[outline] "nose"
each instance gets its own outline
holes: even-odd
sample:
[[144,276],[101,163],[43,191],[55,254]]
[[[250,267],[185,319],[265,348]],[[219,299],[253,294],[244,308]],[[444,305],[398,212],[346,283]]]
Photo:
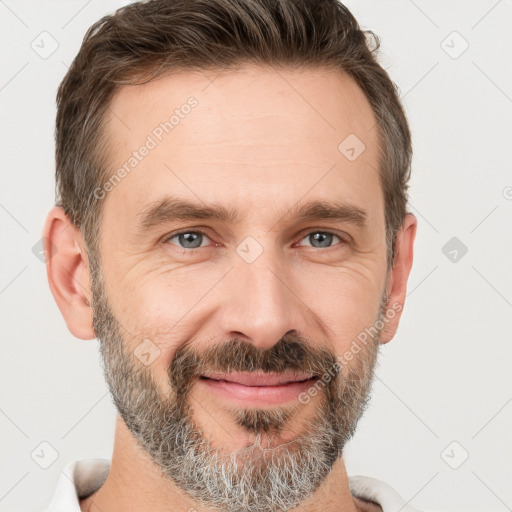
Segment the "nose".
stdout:
[[223,306],[220,323],[221,335],[224,339],[240,338],[263,350],[268,349],[278,342],[283,336],[291,331],[305,332],[307,307],[295,290],[297,284],[290,268],[283,269],[276,258],[266,252],[255,261],[249,264],[241,259],[235,262],[235,268],[230,272],[227,280],[224,284],[223,294],[225,298],[222,302]]

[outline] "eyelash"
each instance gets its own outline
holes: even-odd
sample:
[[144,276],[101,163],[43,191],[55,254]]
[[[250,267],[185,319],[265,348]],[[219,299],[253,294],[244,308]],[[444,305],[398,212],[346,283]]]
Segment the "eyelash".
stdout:
[[[303,240],[312,234],[317,233],[332,235],[336,237],[340,240],[340,243],[329,247],[323,248],[318,248],[311,246],[305,246],[307,247],[311,247],[312,249],[323,250],[331,249],[337,245],[344,244],[348,243],[348,240],[336,233],[326,230],[320,230],[316,229],[308,232],[299,240],[299,242]],[[192,233],[196,234],[200,234],[210,239],[207,232],[197,229],[193,230],[189,229],[187,230],[182,230],[165,237],[164,242],[169,244],[171,240],[177,237],[182,234]],[[172,244],[183,251],[187,252],[206,248],[206,247],[201,246],[194,248],[189,248],[181,247],[176,244]]]

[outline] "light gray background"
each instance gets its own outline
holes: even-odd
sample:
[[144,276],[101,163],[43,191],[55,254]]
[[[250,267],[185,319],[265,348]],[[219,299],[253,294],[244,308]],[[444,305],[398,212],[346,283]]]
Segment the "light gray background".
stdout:
[[[345,455],[349,474],[364,474],[385,480],[417,508],[451,511],[512,511],[511,467],[512,453],[511,332],[512,175],[510,171],[512,138],[511,1],[352,1],[347,2],[363,27],[373,29],[382,39],[381,60],[401,90],[412,128],[415,149],[410,207],[419,220],[414,262],[403,319],[395,340],[383,348],[372,403]],[[91,23],[127,2],[117,1],[28,1],[0,0],[1,67],[0,84],[1,120],[1,168],[0,221],[2,230],[0,280],[1,342],[0,461],[0,511],[38,511],[48,504],[63,466],[77,458],[111,457],[115,413],[99,365],[97,342],[76,340],[68,331],[48,287],[44,264],[31,251],[40,239],[44,218],[54,201],[54,132],[56,90]],[[46,440],[58,453],[58,459],[44,470],[30,456]],[[45,60],[31,48],[32,41],[50,50],[52,42],[40,32],[46,31],[59,43],[56,51]],[[458,247],[441,250],[452,237],[458,237]],[[469,249],[462,257],[460,242]],[[51,450],[43,448],[48,464]]]

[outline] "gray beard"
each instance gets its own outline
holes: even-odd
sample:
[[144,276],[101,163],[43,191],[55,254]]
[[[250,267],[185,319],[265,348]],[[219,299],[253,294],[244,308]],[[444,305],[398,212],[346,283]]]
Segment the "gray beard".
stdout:
[[317,408],[308,421],[301,425],[301,432],[291,441],[281,443],[279,437],[288,419],[309,405],[299,404],[293,408],[251,409],[232,409],[233,419],[240,428],[254,434],[254,441],[235,452],[212,447],[208,440],[208,434],[194,422],[189,396],[193,377],[201,374],[204,369],[249,371],[256,370],[280,372],[303,369],[322,375],[336,363],[336,357],[328,351],[314,348],[300,337],[283,339],[264,353],[247,343],[236,341],[212,347],[207,353],[197,353],[189,348],[177,350],[169,369],[169,380],[172,390],[167,397],[161,395],[150,369],[126,351],[120,325],[109,307],[99,267],[92,262],[92,302],[95,332],[100,341],[100,350],[105,378],[117,410],[135,439],[160,469],[163,475],[174,482],[191,497],[204,506],[227,512],[278,512],[295,508],[314,493],[326,479],[348,440],[352,437],[357,423],[367,406],[378,352],[380,333],[367,343],[348,367],[342,368],[327,384],[319,386],[319,396],[308,406]]

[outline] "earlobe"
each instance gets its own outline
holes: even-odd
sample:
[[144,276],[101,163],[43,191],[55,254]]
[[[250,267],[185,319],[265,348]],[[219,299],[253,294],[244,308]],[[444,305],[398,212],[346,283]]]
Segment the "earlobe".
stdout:
[[407,284],[413,262],[413,248],[417,227],[417,219],[413,214],[408,213],[405,218],[402,227],[396,236],[395,243],[395,253],[393,266],[388,279],[388,300],[386,312],[387,320],[381,334],[381,343],[384,344],[392,340],[396,333],[405,302],[407,288]]
[[87,255],[84,242],[80,232],[71,222],[61,207],[55,207],[48,214],[43,231],[43,240],[48,281],[51,291],[71,333],[79,339],[95,339],[95,334],[93,326],[93,312],[90,306],[91,300],[91,289]]

